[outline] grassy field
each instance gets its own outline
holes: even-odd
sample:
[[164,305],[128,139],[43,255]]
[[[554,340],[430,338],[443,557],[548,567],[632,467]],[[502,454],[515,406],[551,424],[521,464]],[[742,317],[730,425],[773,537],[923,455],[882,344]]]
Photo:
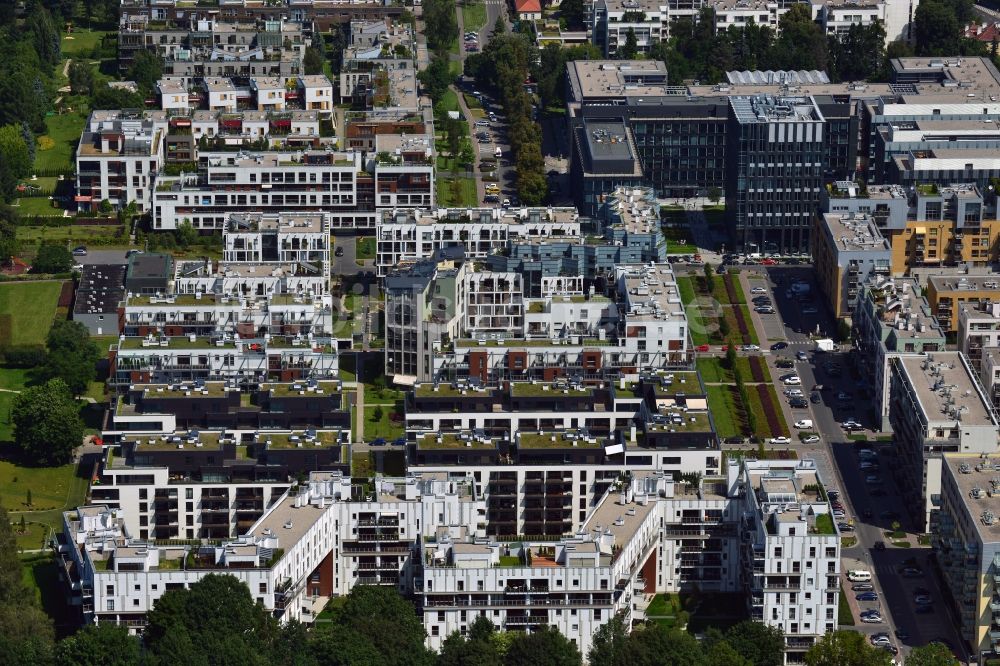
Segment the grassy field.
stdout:
[[477,98],[472,95],[467,93],[463,93],[463,97],[466,105],[470,110],[482,109],[482,104]]
[[89,55],[95,46],[99,44],[104,36],[108,34],[115,34],[104,31],[98,31],[87,29],[78,28],[73,31],[71,35],[64,35],[61,41],[61,52],[64,57],[74,57],[82,53]]
[[[365,412],[364,435],[366,442],[380,437],[390,440],[404,435],[405,431],[402,422],[398,423],[393,423],[390,419],[390,414],[395,411],[391,405],[381,406],[382,407],[370,406],[365,406]],[[376,409],[381,409],[381,418],[377,419],[374,418]]]
[[363,236],[356,239],[356,258],[360,260],[371,259],[375,259],[376,249],[376,242],[374,237],[370,236]]
[[[22,245],[37,245],[44,241],[67,243],[72,245],[81,244],[87,245],[92,239],[105,239],[113,236],[120,227],[116,225],[86,226],[64,226],[54,227],[32,226],[19,226],[16,233],[17,239]],[[119,248],[128,246],[128,237],[122,237],[120,245],[102,245],[101,249]],[[52,209],[53,213],[58,213],[58,209]]]
[[439,103],[440,107],[445,114],[449,111],[460,111],[460,106],[456,92],[450,88],[448,88],[443,95],[441,100]]
[[402,401],[405,396],[404,392],[390,387],[383,388],[380,396],[374,387],[369,381],[364,382],[364,400],[366,408],[371,405],[386,405],[395,406],[398,401]]
[[781,409],[781,404],[778,400],[777,394],[773,386],[767,387],[772,403],[775,408],[777,417],[780,425],[778,431],[772,430],[768,423],[765,412],[758,393],[756,387],[752,386],[748,386],[748,395],[750,403],[749,408],[755,415],[758,429],[761,433],[768,437],[789,436],[789,431]]
[[[76,476],[76,466],[72,464],[56,467],[23,467],[6,460],[0,460],[0,503],[12,513],[12,518],[19,518],[19,512],[25,512],[27,520],[35,520],[34,513],[58,510],[78,504],[84,496],[87,488],[87,479]],[[26,494],[30,488],[32,495],[32,507],[25,506]]]
[[738,396],[731,385],[715,385],[707,387],[708,405],[719,437],[724,439],[742,434],[741,421],[742,408]]
[[[475,180],[470,178],[441,177],[436,181],[438,206],[466,207],[478,205],[478,195]],[[457,194],[453,190],[452,181],[457,181],[459,184]]]
[[74,153],[87,117],[85,113],[77,111],[63,114],[52,115],[46,118],[47,133],[39,138],[35,162],[35,170],[52,170],[69,171],[74,168]]
[[[707,383],[733,383],[735,380],[733,371],[724,367],[724,359],[716,357],[701,357],[697,359],[697,369],[701,374],[703,381]],[[749,383],[753,381],[748,357],[738,357],[736,360],[736,367],[739,368],[745,381]]]
[[467,1],[462,5],[461,9],[464,28],[466,32],[478,32],[486,23],[486,11],[485,4],[480,1]]
[[52,323],[62,284],[59,280],[42,282],[12,283],[0,284],[0,316],[9,316],[9,345],[21,345],[44,344],[47,335]]
[[47,197],[21,197],[12,205],[21,217],[40,216],[62,216],[64,210],[61,206],[57,206],[55,201]]

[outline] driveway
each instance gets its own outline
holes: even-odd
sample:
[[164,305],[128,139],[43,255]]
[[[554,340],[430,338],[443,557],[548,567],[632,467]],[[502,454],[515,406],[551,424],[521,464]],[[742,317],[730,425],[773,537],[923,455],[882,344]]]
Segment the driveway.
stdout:
[[88,250],[87,256],[73,256],[74,262],[86,265],[95,265],[126,264],[127,262],[125,255],[128,250],[111,250],[106,249],[102,250]]

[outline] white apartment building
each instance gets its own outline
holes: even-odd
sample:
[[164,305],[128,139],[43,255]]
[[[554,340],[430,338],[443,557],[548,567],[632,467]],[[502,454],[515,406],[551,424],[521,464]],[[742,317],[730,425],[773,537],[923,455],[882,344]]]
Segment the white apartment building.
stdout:
[[187,111],[190,107],[191,100],[189,91],[183,79],[175,78],[165,78],[157,82],[157,89],[161,109],[168,112],[175,111]]
[[747,592],[749,610],[758,620],[783,628],[788,644],[788,662],[798,661],[816,638],[835,629],[839,587],[839,538],[813,461],[730,461],[722,477],[712,476],[695,483],[676,483],[662,473],[615,473],[580,529],[557,540],[485,538],[490,513],[481,485],[434,474],[377,480],[373,493],[365,497],[349,478],[338,473],[314,472],[295,494],[286,491],[241,537],[212,545],[163,546],[133,537],[121,516],[127,509],[87,506],[65,514],[59,556],[75,570],[71,598],[80,605],[85,622],[111,622],[141,629],[145,614],[165,591],[193,583],[208,573],[227,571],[242,579],[263,606],[285,620],[311,621],[333,596],[345,594],[356,584],[386,584],[420,597],[429,648],[438,649],[444,637],[467,626],[481,613],[502,629],[524,630],[553,625],[587,652],[593,632],[620,611],[630,623],[644,619],[646,608],[655,593],[682,590]]
[[202,80],[202,84],[207,100],[208,111],[234,112],[237,108],[237,93],[236,88],[232,81],[226,77],[207,77]]
[[441,208],[426,210],[383,210],[376,227],[376,267],[379,275],[384,276],[388,270],[404,262],[430,258],[441,249],[462,247],[467,258],[483,259],[506,245],[509,240],[519,239],[572,238],[580,236],[579,215],[575,208],[568,207],[510,209],[494,208],[477,208],[471,209]]
[[904,506],[909,506],[922,531],[932,531],[941,492],[942,456],[946,453],[990,454],[997,452],[999,428],[995,409],[965,356],[960,352],[936,352],[920,356],[902,356],[891,360],[891,393],[890,416],[899,463],[893,470],[904,497]]
[[76,202],[80,210],[97,211],[102,201],[108,200],[115,208],[122,208],[135,201],[140,212],[150,211],[152,190],[156,174],[164,162],[164,138],[166,130],[166,114],[123,111],[92,111],[76,151]]
[[669,38],[669,6],[660,0],[598,0],[594,5],[594,40],[603,47],[605,57],[613,57],[625,43],[629,32],[634,35],[638,52],[647,53],[652,45]]
[[250,88],[258,111],[285,111],[285,98],[286,86],[278,77],[252,77],[250,81]]
[[305,110],[315,110],[327,117],[332,111],[334,102],[333,97],[333,84],[326,75],[305,75],[297,78],[297,88]]
[[[183,119],[190,128],[194,141],[198,144],[203,138],[214,142],[203,152],[211,153],[217,142],[230,146],[240,147],[247,141],[258,141],[265,138],[275,147],[331,145],[335,143],[334,137],[321,137],[319,112],[296,109],[282,111],[257,111],[221,112],[197,110],[190,113],[190,118]],[[172,121],[176,123],[182,122],[179,118]]]
[[189,221],[196,229],[221,230],[229,214],[239,212],[312,212],[326,210],[355,214],[358,206],[358,175],[363,169],[360,153],[305,152],[298,153],[276,152],[248,153],[202,153],[200,158],[205,166],[205,172],[174,177],[160,175],[153,198],[153,229],[176,229],[183,221]]
[[433,135],[380,134],[375,137],[375,153],[371,170],[375,177],[375,203],[380,208],[435,208],[436,196]]

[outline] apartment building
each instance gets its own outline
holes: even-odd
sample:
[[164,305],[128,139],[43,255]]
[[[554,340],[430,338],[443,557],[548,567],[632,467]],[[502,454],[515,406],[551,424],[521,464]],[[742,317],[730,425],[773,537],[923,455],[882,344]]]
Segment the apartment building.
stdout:
[[853,344],[858,353],[856,357],[862,385],[873,400],[871,405],[877,430],[886,431],[892,430],[889,418],[890,366],[891,359],[905,355],[920,355],[944,350],[946,342],[944,332],[933,315],[926,298],[921,295],[921,286],[915,278],[901,278],[887,279],[877,276],[862,285],[851,319]]
[[119,54],[119,70],[124,73],[128,70],[140,50],[148,50],[162,58],[164,73],[170,76],[191,78],[195,77],[236,76],[247,78],[258,76],[290,77],[303,73],[302,60],[310,40],[302,21],[289,21],[286,15],[267,20],[256,21],[225,20],[216,12],[187,9],[166,18],[147,10],[135,13],[123,10],[119,24],[120,45]]
[[431,258],[441,249],[462,248],[466,258],[484,260],[506,246],[509,241],[519,239],[579,238],[581,231],[578,212],[571,207],[509,209],[495,208],[475,208],[471,209],[443,208],[380,211],[379,220],[376,227],[376,271],[381,276],[400,264]]
[[997,373],[997,360],[1000,355],[1000,303],[984,301],[979,303],[969,302],[959,304],[959,327],[957,333],[958,349],[966,355],[972,367],[978,371],[981,381],[995,407],[1000,401],[1000,377]]
[[304,151],[300,153],[274,152],[245,153],[239,152],[202,153],[198,158],[203,167],[197,172],[174,176],[159,175],[153,197],[153,228],[164,230],[175,229],[184,221],[190,222],[196,229],[221,230],[230,213],[264,212],[269,213],[294,212],[298,213],[328,211],[354,218],[362,209],[362,180],[367,180],[360,153],[350,152]]
[[593,32],[595,44],[603,48],[604,57],[614,57],[626,42],[629,32],[634,37],[637,51],[641,53],[647,53],[653,44],[666,40],[669,32],[668,9],[666,4],[657,0],[598,0],[593,7]]
[[333,98],[333,88],[332,83],[324,74],[301,76],[297,77],[297,88],[304,109],[318,111],[325,117],[332,113],[334,103]]
[[[788,662],[795,662],[815,639],[836,627],[839,551],[839,542],[813,461],[731,461],[723,472],[692,482],[676,482],[661,472],[614,472],[578,532],[554,540],[528,537],[484,539],[490,520],[487,497],[502,486],[430,473],[380,480],[375,493],[367,496],[351,479],[337,472],[313,472],[303,484],[278,496],[242,535],[209,545],[163,545],[133,536],[123,517],[130,510],[90,505],[65,514],[58,553],[72,575],[71,594],[86,622],[110,622],[141,629],[146,614],[161,594],[213,572],[231,571],[249,585],[252,594],[281,620],[311,622],[333,595],[347,593],[355,584],[387,584],[417,596],[431,648],[481,614],[508,631],[553,625],[586,651],[592,633],[620,611],[629,623],[641,621],[655,592],[685,590],[746,592],[748,608],[757,619],[782,628],[788,639]],[[526,484],[548,483],[549,473],[528,473]]]
[[433,133],[433,117],[431,109],[423,108],[418,113],[392,109],[382,109],[362,111],[345,111],[344,116],[345,149],[370,152],[375,150],[375,142],[378,136],[383,134],[424,135]]
[[370,106],[374,103],[376,80],[380,72],[386,73],[398,70],[411,72],[415,71],[414,58],[416,51],[412,30],[406,24],[387,24],[385,20],[375,21],[352,21],[349,28],[349,43],[343,52],[339,83],[340,101]]
[[959,276],[929,275],[927,279],[927,299],[942,328],[949,333],[957,333],[959,329],[959,316],[962,303],[988,303],[1000,300],[1000,281],[993,276],[981,276],[963,275]]
[[125,293],[126,266],[119,264],[87,264],[82,269],[74,298],[72,319],[86,326],[91,335],[107,335],[118,330],[117,308]]
[[76,202],[79,210],[96,212],[104,200],[116,208],[123,208],[134,202],[139,212],[150,211],[154,179],[164,161],[164,139],[166,132],[165,114],[128,111],[92,111],[89,117],[75,154],[76,168]]
[[961,352],[937,352],[924,356],[904,356],[891,359],[890,419],[894,435],[894,446],[898,455],[893,471],[904,498],[903,506],[908,506],[921,532],[934,531],[940,503],[943,453],[989,454],[996,453],[999,429],[994,406],[982,386],[975,371]]
[[967,650],[988,659],[1000,654],[1000,620],[996,616],[995,609],[1000,600],[996,577],[1000,566],[1000,525],[997,521],[1000,510],[996,480],[998,461],[996,455],[979,455],[946,454],[943,461],[941,500],[936,531],[932,543],[947,591],[945,600],[959,621],[959,634]]
[[434,209],[436,197],[433,136],[428,134],[413,135],[397,134],[380,134],[375,137],[374,178],[376,205],[381,208],[407,208]]
[[339,335],[348,335],[336,329],[329,287],[330,255],[330,223],[326,214],[229,215],[223,241],[224,259],[216,265],[210,260],[177,264],[171,292],[146,295],[128,294],[119,307],[120,341],[110,352],[112,384],[121,387],[134,383],[164,383],[220,380],[249,386],[262,382],[337,378]]
[[798,96],[777,97],[765,96],[747,97],[730,97],[731,110],[727,144],[734,149],[727,154],[726,189],[727,215],[730,234],[736,245],[734,249],[750,253],[782,253],[807,252],[813,220],[819,201],[824,171],[824,133],[827,129],[822,112],[812,97]]
[[815,226],[811,235],[812,249],[811,253],[818,285],[823,292],[835,317],[840,318],[850,317],[856,306],[860,289],[871,278],[877,275],[888,276],[891,271],[891,247],[881,234],[872,218],[861,214],[848,213],[841,215],[826,213],[816,217]]

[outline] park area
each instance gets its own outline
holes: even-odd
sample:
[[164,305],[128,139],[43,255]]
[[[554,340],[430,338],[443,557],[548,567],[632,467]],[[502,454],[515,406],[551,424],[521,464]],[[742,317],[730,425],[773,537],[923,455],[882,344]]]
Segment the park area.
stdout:
[[757,435],[764,437],[788,436],[789,432],[768,369],[760,356],[736,357],[733,367],[725,358],[703,357],[697,359],[697,368],[706,386],[709,407],[719,437],[724,439],[732,437]]
[[737,276],[731,273],[720,275],[708,273],[704,275],[677,277],[678,288],[689,321],[692,340],[695,345],[732,343],[741,344],[760,344],[752,323],[745,296]]
[[63,282],[55,280],[34,282],[0,284],[0,347],[35,345],[43,345],[54,318]]

